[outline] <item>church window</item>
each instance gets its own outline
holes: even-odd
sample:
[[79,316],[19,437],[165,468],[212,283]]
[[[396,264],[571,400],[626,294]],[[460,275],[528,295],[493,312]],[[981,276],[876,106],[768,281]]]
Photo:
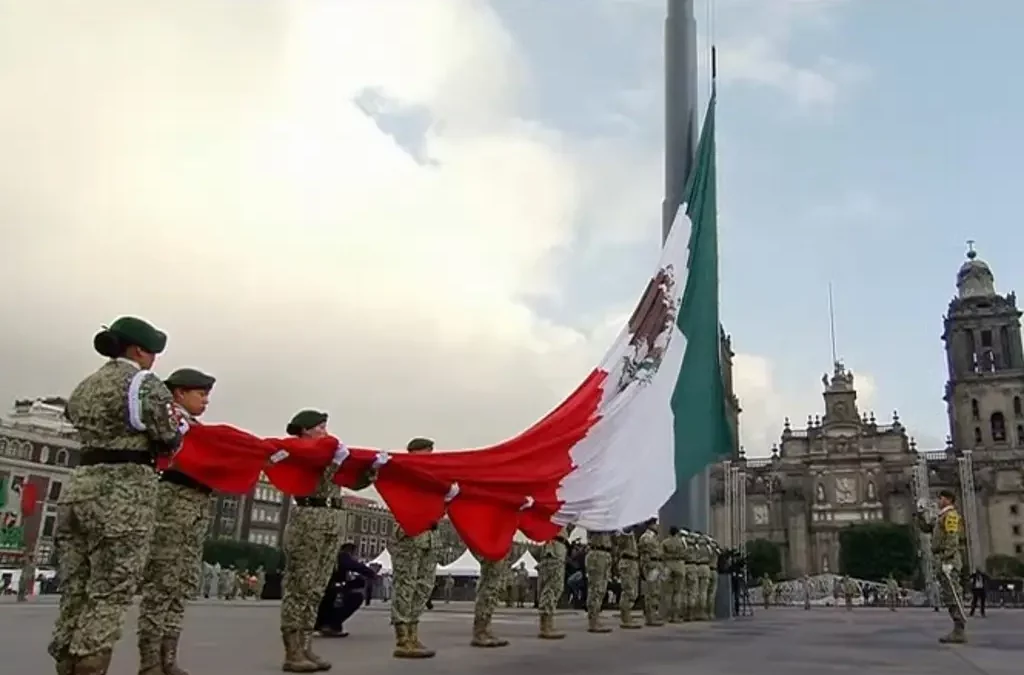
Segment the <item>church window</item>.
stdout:
[[1022,407],[1022,402],[1020,396],[1015,396],[1013,400],[1013,408],[1015,417],[1020,417],[1024,416],[1024,407]]
[[993,345],[993,336],[991,330],[983,330],[981,334],[981,342],[983,348],[991,348]]
[[1011,504],[1009,507],[1009,512],[1011,516],[1017,516],[1019,512],[1019,506],[1016,504]]
[[1001,412],[996,412],[991,415],[990,419],[992,439],[995,442],[1006,442],[1006,430],[1004,417]]
[[980,445],[982,442],[982,432],[980,427],[975,427],[974,432],[974,438],[975,444]]
[[61,449],[56,454],[56,464],[62,466],[67,466],[68,462],[69,454],[67,450]]
[[1024,446],[1024,425],[1020,425],[1018,424],[1016,428],[1017,438],[1017,442],[1019,446]]
[[1010,367],[1014,364],[1009,363],[1011,362],[1013,352],[1011,348],[1011,341],[1008,327],[1004,326],[1000,328],[1000,335],[1001,351],[1003,355],[1003,359],[1002,360],[1005,367]]
[[977,399],[971,399],[971,405],[972,417],[975,421],[980,419],[980,414],[979,405]]
[[966,334],[968,351],[970,361],[969,365],[972,372],[976,372],[978,367],[977,356],[977,351],[973,332],[967,330]]

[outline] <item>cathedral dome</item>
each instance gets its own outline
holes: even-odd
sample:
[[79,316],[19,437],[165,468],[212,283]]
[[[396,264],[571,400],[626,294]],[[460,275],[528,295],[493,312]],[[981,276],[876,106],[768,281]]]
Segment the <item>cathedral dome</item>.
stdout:
[[977,258],[977,254],[972,247],[967,254],[967,260],[960,268],[957,275],[957,284],[958,294],[961,299],[966,298],[992,296],[996,294],[994,284],[994,276],[988,264]]

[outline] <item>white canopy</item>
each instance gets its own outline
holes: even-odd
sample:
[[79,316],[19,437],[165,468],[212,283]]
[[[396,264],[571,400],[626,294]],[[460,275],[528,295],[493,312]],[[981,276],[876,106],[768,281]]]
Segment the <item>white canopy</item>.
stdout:
[[381,573],[389,574],[393,572],[393,566],[390,552],[385,548],[376,558],[369,563],[370,565],[379,564],[381,568]]
[[454,561],[447,565],[438,567],[437,571],[437,575],[459,577],[479,577],[481,568],[479,563],[468,549]]
[[532,555],[528,549],[512,566],[513,570],[521,566],[519,565],[524,565],[530,578],[534,578],[538,576],[537,567],[538,564],[536,560]]

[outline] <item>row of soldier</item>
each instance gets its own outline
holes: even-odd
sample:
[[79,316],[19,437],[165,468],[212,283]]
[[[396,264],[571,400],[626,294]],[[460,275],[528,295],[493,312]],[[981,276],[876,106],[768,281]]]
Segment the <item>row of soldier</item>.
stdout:
[[[141,319],[124,316],[94,336],[93,348],[108,360],[73,390],[65,412],[82,440],[81,459],[60,499],[56,538],[61,570],[60,609],[48,651],[55,661],[58,675],[106,675],[136,589],[141,590],[138,630],[139,675],[188,675],[176,662],[186,603],[200,590],[202,547],[208,524],[212,489],[179,471],[168,460],[206,409],[216,379],[196,369],[180,369],[162,382],[150,370],[167,343],[167,335]],[[633,629],[632,606],[642,582],[648,626],[707,616],[714,592],[716,545],[706,536],[674,530],[662,541],[650,521],[636,531],[620,533],[590,532],[586,562],[588,630],[599,634],[610,630],[601,623],[601,608],[612,566],[617,564],[624,586],[620,625]],[[286,673],[330,670],[331,664],[312,650],[317,609],[334,567],[343,529],[341,490],[332,480],[350,451],[341,442],[310,495],[298,496],[282,540],[285,558],[280,619]],[[392,554],[394,582],[391,610],[396,658],[429,658],[435,654],[420,641],[419,621],[434,589],[436,528],[412,537],[398,531]],[[562,638],[554,629],[554,609],[563,591],[568,531],[546,545],[539,565],[541,638]],[[508,560],[498,562],[482,561],[471,644],[486,647],[508,644],[491,633],[491,620]],[[314,439],[328,437],[326,412],[303,409],[285,427],[289,435]],[[435,445],[431,439],[415,438],[406,445],[409,453],[432,452]],[[357,488],[369,486],[377,477],[371,468]],[[667,600],[661,612],[662,587]]]

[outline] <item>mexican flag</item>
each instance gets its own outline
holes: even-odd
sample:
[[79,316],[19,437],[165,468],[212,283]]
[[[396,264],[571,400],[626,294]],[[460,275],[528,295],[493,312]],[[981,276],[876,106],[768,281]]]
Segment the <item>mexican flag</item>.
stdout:
[[696,162],[686,185],[684,202],[679,209],[657,265],[638,306],[596,372],[605,376],[594,424],[584,439],[570,450],[574,468],[563,481],[557,494],[563,503],[555,517],[556,522],[573,522],[591,529],[616,529],[651,518],[683,482],[732,451],[734,432],[728,414],[721,359],[719,308],[715,154],[715,97],[711,97],[697,150]]
[[[365,485],[368,475],[403,530],[411,536],[427,530],[447,515],[471,551],[489,560],[501,560],[508,552],[517,529],[534,541],[550,541],[568,522],[594,530],[616,530],[654,516],[681,483],[732,450],[734,433],[728,421],[720,351],[715,183],[714,103],[712,97],[698,147],[697,160],[672,229],[640,301],[602,361],[570,396],[539,422],[512,439],[484,448],[415,454],[348,445],[334,482],[349,488]],[[341,439],[331,437],[314,440],[260,438],[229,426],[196,424],[190,428],[171,466],[219,490],[239,494],[251,489],[262,471],[285,494],[308,495],[315,489],[328,462],[335,460]]]

